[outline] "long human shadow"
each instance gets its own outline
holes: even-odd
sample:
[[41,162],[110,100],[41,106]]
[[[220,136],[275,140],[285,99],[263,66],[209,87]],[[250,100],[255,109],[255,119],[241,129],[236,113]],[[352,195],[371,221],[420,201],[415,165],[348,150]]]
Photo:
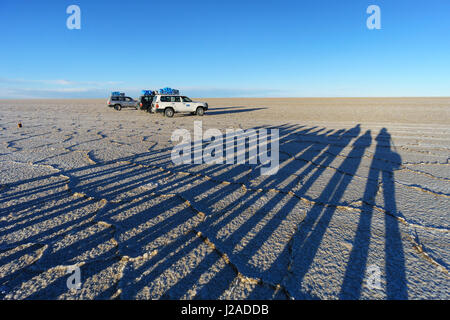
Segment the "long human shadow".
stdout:
[[[229,215],[218,224],[214,225],[219,215],[214,216],[210,216],[206,223],[201,226],[203,230],[208,229],[213,229],[207,235],[214,235],[214,231],[228,223],[234,218],[250,207],[260,196],[249,196],[238,203],[243,205],[233,212],[237,202],[232,203],[220,212],[232,211]],[[348,131],[341,130],[334,135],[337,139],[338,145],[334,145],[328,146],[327,152],[320,156],[318,162],[324,166],[329,165],[336,156],[347,144],[353,137],[358,135],[359,131],[358,126]],[[293,203],[287,205],[275,215],[277,219],[272,219],[250,242],[256,244],[253,246],[246,246],[251,248],[240,254],[242,256],[248,256],[256,251],[254,248],[259,248],[258,244],[261,244],[275,229],[278,225],[280,220],[288,214],[292,208]],[[269,206],[265,206],[260,210],[262,214],[256,215],[256,214],[235,231],[235,237],[225,242],[232,246],[248,233],[262,218],[266,210],[272,208],[276,205],[277,201],[272,201]],[[168,298],[180,293],[189,288],[186,284],[189,283],[193,284],[200,276],[198,272],[194,272],[172,287],[168,289],[164,297]],[[320,175],[323,169],[312,166],[315,168],[309,168],[309,171],[316,169],[318,170],[310,179],[308,185],[311,185]],[[209,196],[206,201],[211,200],[212,203],[221,197],[227,195],[219,193],[214,196]],[[344,167],[353,165],[355,171],[358,166],[354,160],[346,160]],[[204,297],[204,292],[210,292],[207,285],[199,293],[200,297]],[[227,274],[226,269],[216,275],[213,279],[218,280],[223,274]],[[351,159],[355,158],[360,161],[360,157],[354,152],[349,155]],[[214,260],[208,259],[208,268],[214,263]],[[314,158],[318,151],[314,151],[315,155],[309,153],[309,157]],[[366,141],[368,137],[365,135],[360,139]],[[158,275],[150,274],[148,280]],[[282,135],[289,142],[289,135]],[[358,152],[364,153],[362,149],[358,146]],[[204,262],[201,269],[207,268]],[[341,186],[342,192],[345,190],[345,186]],[[211,298],[218,297],[217,292]],[[279,183],[283,180],[279,178]],[[309,149],[306,146],[305,151]],[[290,202],[299,202],[295,200]],[[313,144],[315,143],[313,138]]]
[[[294,282],[299,286],[302,282],[312,263],[322,241],[324,235],[336,209],[336,204],[338,204],[351,181],[360,163],[366,149],[370,144],[370,131],[367,131],[364,135],[360,136],[353,144],[353,148],[348,155],[335,172],[317,199],[314,199],[315,203],[301,223],[292,238],[292,242],[291,246],[285,246],[283,253],[279,254],[278,258],[267,272],[271,273],[278,269],[278,265],[282,262],[281,257],[291,255],[292,263],[290,268],[294,278]],[[342,138],[338,144],[330,147],[327,152],[322,152],[317,160],[320,166],[312,169],[309,177],[303,184],[301,189],[297,194],[301,195],[305,193],[330,164],[335,157],[339,153],[355,134],[358,135],[359,131],[359,126],[358,126],[342,134]],[[308,296],[303,292],[298,291],[294,293],[297,297],[308,299]]]
[[[181,250],[177,255],[166,260],[166,255],[159,254],[150,261],[137,270],[138,275],[146,272],[144,271],[153,265],[159,266],[137,283],[133,283],[133,292],[137,292],[142,289],[145,285],[161,275],[165,269],[160,267],[161,263],[168,267],[186,255],[193,249],[192,245]],[[206,271],[220,258],[216,255],[210,255],[206,258],[192,272],[167,290],[163,298],[181,297],[200,277],[202,273],[200,270]],[[215,214],[208,213],[208,220],[197,228],[201,230],[210,229],[218,230],[216,226],[211,226],[220,218],[226,213],[230,219],[239,215],[262,196],[253,194],[244,198],[240,201],[232,202],[219,212]],[[229,278],[229,270],[224,269],[216,274],[210,283],[214,283],[214,290],[211,289],[209,284],[203,287],[197,295],[205,299],[205,293],[208,292],[208,298],[218,298],[223,290],[224,290],[230,285],[223,282],[223,278],[225,274]],[[203,207],[208,207],[213,204],[217,200],[226,196],[228,192],[238,189],[240,187],[229,187],[220,189],[209,195],[204,201]],[[258,219],[252,219],[236,231],[236,237],[244,237],[258,223],[260,218],[265,215],[262,209]],[[357,126],[356,128],[348,131],[337,131],[336,136],[344,135],[346,144],[341,142],[341,148],[345,147],[347,142],[360,131]],[[280,135],[287,141],[296,141],[290,136],[296,128],[287,126],[285,131]],[[208,188],[205,183],[201,183],[186,192],[191,193],[207,192],[204,188]],[[318,134],[314,132],[306,135],[312,138],[305,140],[312,140],[304,146],[307,153],[308,146],[317,142],[314,137]],[[141,234],[130,240],[133,242],[139,242],[145,235]],[[280,216],[288,214],[290,208],[286,208],[277,214]],[[229,218],[221,221],[218,227],[230,222]],[[232,245],[236,243],[236,238],[231,241],[227,241],[225,245]],[[173,192],[174,190],[169,187],[161,191],[165,192]],[[233,210],[238,203],[243,205],[236,210]],[[330,154],[327,157],[329,162],[334,157]],[[276,205],[276,201],[272,201],[271,206]],[[186,179],[185,183],[190,182],[190,178]],[[208,232],[208,236],[215,233]],[[214,241],[218,240],[215,238],[210,238]],[[272,223],[277,225],[277,220]],[[217,283],[223,284],[217,287]],[[231,252],[226,252],[229,256]]]
[[395,198],[394,171],[399,168],[401,162],[401,158],[399,154],[391,150],[391,138],[386,128],[383,128],[376,138],[377,144],[370,167],[363,198],[362,210],[353,243],[353,247],[348,261],[346,271],[340,293],[340,299],[356,299],[360,298],[367,267],[368,254],[370,242],[371,230],[371,225],[374,207],[373,202],[378,191],[380,184],[383,191],[383,195],[385,208],[389,214],[385,214],[385,261],[386,291],[387,299],[408,299],[406,276],[405,273],[405,260],[402,242],[397,218],[389,215],[390,214],[395,215],[397,211]]
[[[205,271],[220,259],[216,254],[210,254],[192,273],[185,277],[175,285],[168,289],[163,298],[170,298],[176,296],[180,297],[183,293],[189,289],[188,284],[195,284],[201,274],[200,269]],[[207,284],[198,294],[205,299],[205,292],[208,292],[208,299],[218,298],[222,292],[230,285],[223,281],[223,277],[229,278],[230,274],[229,270],[225,269],[217,274],[210,282],[215,283],[213,291]],[[229,193],[234,191],[241,186],[232,185],[225,188],[220,189],[210,195],[205,199],[203,207],[208,207],[218,200],[225,197]],[[134,292],[138,291],[144,285],[160,275],[162,271],[159,267],[152,272],[143,280],[139,283],[134,285]],[[195,194],[197,193],[206,192],[208,187],[205,182],[200,184],[186,192]],[[222,215],[208,214],[208,222],[199,227],[203,230],[215,221]],[[282,131],[281,137],[289,139],[292,130],[296,130],[295,126]],[[159,264],[161,260],[165,258],[164,255],[159,255],[148,265]],[[233,202],[220,212],[232,211],[237,202]],[[249,205],[249,199],[255,200],[261,196],[251,197],[244,202],[246,209]],[[240,208],[240,210],[229,215],[231,216],[240,214],[244,208]],[[170,187],[163,190],[163,192],[174,192]],[[170,260],[163,263],[171,265],[176,261]],[[191,182],[191,178],[187,178],[185,182],[186,183]],[[187,249],[184,249],[180,252],[186,252]],[[148,268],[146,264],[142,269]],[[177,259],[181,258],[178,253]],[[231,176],[221,178],[231,178]],[[222,168],[227,166],[218,166]],[[209,170],[205,170],[207,174]],[[135,237],[132,241],[136,241]],[[221,277],[221,281],[215,281],[220,279]]]
[[[350,141],[354,135],[358,135],[359,131],[358,126],[347,131],[340,131],[330,136],[339,138],[340,145],[322,145],[322,147],[314,149],[307,148],[301,156],[315,160],[322,166],[318,168],[316,164],[310,163],[307,165],[303,162],[297,164],[297,169],[304,167],[302,171],[296,173],[305,176],[314,171],[307,181],[302,183],[302,188],[295,194],[302,196],[314,183],[324,171],[327,166],[334,160],[336,156]],[[253,239],[251,239],[246,248],[253,248],[250,250],[244,250],[245,254],[250,256],[256,252],[294,207],[300,200],[295,197],[283,196],[290,199],[287,202],[274,216]],[[265,216],[257,213],[267,212],[271,210],[276,206],[278,201],[270,201],[262,207],[234,233],[234,237],[229,238],[235,242],[239,241]],[[267,188],[275,187],[284,180],[277,178],[278,174],[270,177],[264,184],[267,184]],[[295,185],[295,180],[287,184],[287,190]],[[333,149],[333,153],[323,151],[329,151]],[[284,177],[281,173],[279,177]]]
[[[69,192],[57,190],[67,182],[52,183],[51,178],[58,176],[60,172],[28,179],[13,183],[8,187],[15,187],[38,181],[44,184],[26,189],[9,190],[8,194],[1,197],[1,202],[33,195],[39,192],[44,194],[38,197],[16,203],[1,210],[6,214],[18,213],[24,209],[32,212],[24,214],[18,214],[12,221],[2,221],[2,235],[47,223],[52,219],[57,218],[76,209],[82,210],[87,204],[79,198],[47,208],[39,206],[40,204],[64,198],[70,197]],[[166,161],[159,164],[164,167],[164,163],[170,163],[170,157],[166,154],[161,156],[160,152],[169,151],[165,149],[158,152],[149,152],[64,171],[74,181],[69,184],[77,190],[85,192],[89,195],[100,196],[106,195],[112,198],[119,194],[142,186],[160,177],[160,173],[151,174],[147,177],[136,177],[143,172],[127,162],[115,167],[109,165],[133,160],[142,156],[148,160],[162,160]],[[40,243],[45,237],[45,242],[59,241],[67,234],[67,230],[71,230],[70,234],[84,230],[86,226],[76,227],[85,219],[91,219],[96,212],[52,226],[50,229],[43,230],[31,235],[25,239],[9,242],[7,247],[33,242]],[[96,246],[101,244],[105,239],[104,232],[92,235],[89,240],[85,239],[77,242],[58,253],[58,258],[53,254],[48,254],[47,262],[57,258],[59,264],[72,263],[71,258],[80,255]],[[138,244],[149,241],[175,228],[186,220],[169,218],[156,225],[145,234],[134,238]],[[64,283],[59,281],[32,294],[29,298],[56,298],[58,294],[58,285],[60,291],[64,291]],[[20,269],[0,279],[0,285],[20,278],[24,283],[39,272],[24,272]],[[129,228],[142,224],[153,211],[145,210],[125,222],[130,223]],[[28,250],[22,249],[2,259],[5,264]],[[213,174],[218,168],[213,166],[202,170],[202,174]],[[128,205],[130,210],[145,200],[141,200]],[[97,179],[81,186],[77,186],[82,180]],[[176,182],[185,184],[194,179],[181,179]],[[166,209],[169,210],[176,205],[166,202]],[[96,187],[103,187],[101,194],[95,194]],[[141,192],[140,197],[149,196],[151,192]],[[121,182],[119,186],[110,187],[111,183]],[[123,242],[125,246],[133,241]],[[106,214],[98,218],[107,218]],[[123,180],[133,178],[130,182]],[[87,201],[91,204],[96,201]],[[142,216],[142,221],[138,218]],[[88,222],[88,226],[93,224]]]
[[[85,184],[81,189],[89,194],[95,190],[95,187],[103,186],[132,177],[137,171],[123,172],[130,169],[130,166],[126,164],[116,168],[109,168],[107,165],[121,161],[133,160],[134,157],[129,157],[107,162],[66,171],[64,172],[68,174],[83,173],[77,176],[76,180],[82,181],[84,179],[98,178],[104,175],[104,178]],[[81,209],[85,205],[79,200],[73,200],[66,204],[55,206],[50,209],[38,209],[39,214],[26,222],[9,229],[7,232],[22,229],[26,227],[41,223],[77,208]],[[139,179],[139,181],[126,182],[121,184],[123,187],[118,187],[110,188],[112,193],[108,193],[108,188],[102,191],[103,194],[108,194],[112,197],[116,195],[120,192],[124,192],[130,189],[139,187],[149,181],[146,179]],[[27,204],[21,203],[16,209],[9,207],[6,211],[10,212],[25,206],[29,206],[57,199],[68,195],[63,191],[55,194],[49,195],[33,200]],[[9,196],[10,198],[32,194],[38,191],[47,191],[62,185],[49,185],[42,187],[33,188],[30,190],[20,191]],[[84,217],[51,228],[42,233],[58,232],[70,227],[76,222],[80,222]],[[170,219],[158,226],[159,234],[164,233],[169,225],[173,226],[184,221],[171,221]],[[138,243],[154,238],[152,231],[151,235],[141,235],[134,239]],[[289,127],[287,126],[284,131],[283,137],[290,141],[291,130],[296,130],[295,126]],[[44,234],[40,233],[16,244],[32,241],[38,241]],[[219,167],[225,166],[211,166],[213,167],[202,170],[202,174],[211,174]],[[48,175],[50,176],[31,179],[21,182],[24,183],[39,180],[45,180],[55,175]],[[139,219],[134,216],[132,225],[136,226],[140,224]],[[147,155],[152,159],[160,157],[157,153]],[[186,183],[196,178],[189,179],[179,179],[179,182]],[[202,187],[195,187],[193,191],[205,191]],[[102,169],[90,173],[91,168]],[[87,246],[74,246],[80,248],[78,252]],[[73,249],[68,256],[74,256]],[[141,213],[142,218],[145,219],[145,213]],[[317,133],[313,133],[309,136],[313,137]],[[40,295],[33,295],[34,298]],[[82,172],[87,170],[87,173]],[[154,179],[154,176],[149,177]],[[95,235],[94,238],[99,238]],[[143,154],[141,156],[148,156]],[[220,195],[216,195],[216,198]]]
[[[265,193],[248,192],[237,201],[232,201],[218,212],[212,210],[214,204],[240,188],[240,181],[249,181],[254,178],[258,166],[239,165],[231,167],[223,164],[202,167],[197,173],[214,177],[218,180],[235,181],[239,183],[213,188],[207,181],[196,184],[198,178],[195,174],[186,176],[182,175],[174,177],[170,185],[164,185],[157,189],[157,193],[173,193],[192,198],[203,193],[209,196],[193,204],[205,211],[207,220],[198,226],[201,230],[209,230],[207,236],[214,242],[222,242],[222,247],[229,248],[223,253],[246,262],[258,251],[300,200],[293,196],[280,208],[274,209],[286,196],[274,197],[260,207],[254,215],[243,220],[240,226],[224,241],[218,240],[215,236],[219,230],[225,227],[259,201]],[[336,157],[360,132],[359,126],[346,130],[331,131],[323,128],[306,128],[294,125],[280,126],[280,148],[291,150],[298,159],[291,163],[291,156],[281,160],[279,173],[260,182],[255,188],[277,188],[282,182],[286,191],[295,186],[299,180],[287,180],[291,172],[306,178],[297,194],[303,196]],[[73,176],[75,190],[96,196],[106,196],[110,199],[165,177],[159,172],[142,175],[148,169],[135,167],[133,162],[164,167],[172,162],[165,148],[70,170],[65,170],[64,174]],[[193,232],[177,238],[159,250],[157,255],[137,269],[134,274],[143,274],[154,265],[159,266],[138,281],[130,281],[130,297],[193,251],[202,242],[197,240],[184,247],[187,239],[195,238]],[[181,226],[193,213],[185,208],[181,213],[164,218],[121,242],[120,247],[133,257],[142,253],[147,244]],[[367,132],[354,143],[354,147],[325,188],[319,200],[338,202],[358,167],[365,149],[361,144],[367,143],[371,134]],[[153,207],[142,209],[137,208],[153,196],[151,191],[141,191],[137,200],[132,201],[132,195],[125,199],[126,203],[120,210],[137,211],[120,222],[118,236],[145,224],[148,219],[162,216],[163,210]],[[20,215],[13,222],[21,222],[2,230],[3,234],[42,223],[71,211],[73,206],[80,210],[86,205],[80,198],[49,208],[34,208],[36,216],[28,220]],[[181,298],[221,257],[216,253],[211,253],[187,275],[166,290],[162,298]],[[295,240],[300,253],[308,246],[316,252],[333,211],[329,207],[317,206],[308,213],[307,221],[319,220],[321,227],[313,232],[314,238],[303,237],[305,229],[301,229]],[[78,241],[57,254],[49,254],[45,261],[58,260],[58,264],[73,264],[73,259],[107,240],[110,234],[105,231],[91,235],[88,239]],[[198,292],[197,297],[214,299],[221,296],[235,278],[229,268],[220,271]],[[38,233],[23,241],[17,241],[17,245],[32,241],[37,242],[46,236],[47,242],[59,241],[67,228],[75,227],[74,231],[83,231],[86,227],[77,225],[86,216],[55,225],[51,230]],[[5,214],[68,195],[61,191],[51,195],[47,194],[3,210]],[[248,235],[270,210],[277,210],[273,216],[249,241],[239,254],[231,252],[235,245]],[[48,182],[44,185],[10,193],[2,200],[28,196],[37,192],[48,191],[55,187]],[[52,293],[47,295],[44,287],[29,298],[56,297],[58,290],[63,292],[65,283],[56,281],[49,289]],[[12,278],[20,275],[24,281],[31,279],[33,274],[19,271],[0,280],[0,284],[7,282]],[[175,208],[180,202],[168,199],[157,205],[167,211]],[[95,215],[99,220],[111,222],[113,211],[109,209]],[[44,182],[56,174],[29,179],[16,183],[23,184],[39,180]],[[283,262],[275,260],[273,267],[262,275],[268,277],[270,272],[276,273]],[[105,266],[113,264],[112,253],[108,251],[102,257],[106,255]],[[195,169],[196,165],[182,165],[174,171]],[[305,267],[311,264],[313,255],[301,264]],[[108,290],[98,298],[106,297],[112,290]],[[89,181],[78,187],[79,181]],[[256,292],[249,297],[259,297]],[[304,298],[314,298],[304,293]],[[283,250],[279,256],[288,254]],[[8,258],[2,258],[3,262],[7,262]],[[183,191],[179,191],[181,187],[186,187]],[[342,171],[351,173],[345,175]],[[122,165],[110,166],[118,163]]]
[[[353,137],[358,136],[360,130],[359,125],[349,130],[340,130],[328,137],[330,140],[336,139],[337,144],[324,144],[318,148],[309,148],[311,145],[305,145],[303,156],[311,159],[318,158],[318,162],[323,166],[318,168],[312,164],[305,169],[305,173],[316,170],[303,189],[304,193],[321,174],[326,166],[330,164],[336,156],[350,141]],[[294,197],[290,197],[286,204],[274,214],[270,221],[263,226],[246,244],[245,248],[237,254],[226,252],[233,259],[244,257],[248,259],[260,249],[262,245],[273,233],[300,200]],[[201,226],[202,230],[208,230],[207,235],[213,237],[217,234],[217,231],[224,227],[234,219],[248,209],[261,197],[259,196],[250,195],[239,202],[239,208],[234,210],[238,202],[229,204],[223,211],[233,213],[222,219],[222,216],[211,217]],[[260,208],[248,219],[241,224],[226,240],[220,245],[232,248],[251,232],[251,231],[266,215],[266,213],[273,209],[278,203],[283,201],[284,197],[275,198],[264,205]],[[354,152],[350,153],[350,159],[342,165],[347,168],[351,164],[356,169],[358,165],[353,158],[361,160],[361,155],[365,152],[358,141],[354,144],[358,145]],[[283,175],[276,175],[267,181],[267,188],[275,186],[283,181]],[[257,276],[254,272],[245,265],[239,265],[240,268],[244,268],[247,275]],[[268,270],[263,277],[274,278],[273,274],[277,274],[279,270]],[[297,141],[290,135],[282,135],[286,143]],[[168,294],[181,290],[178,284],[168,290]],[[316,143],[319,137],[310,133],[309,138],[313,138],[311,144]],[[213,278],[217,280],[228,271],[224,270]],[[204,296],[203,292],[208,291],[206,286],[199,294],[200,298]],[[273,262],[275,269],[284,263]],[[314,298],[306,293],[303,293],[302,296],[309,299]],[[297,164],[298,169],[305,165],[302,161]],[[367,134],[359,139],[365,141],[368,139]],[[341,186],[342,194],[347,186]],[[281,167],[285,169],[292,170],[292,167]],[[282,252],[279,256],[285,255],[287,252]],[[302,154],[301,150],[297,150],[299,154]],[[334,185],[332,180],[329,185]],[[294,172],[300,173],[294,169]],[[220,218],[220,222],[216,223]]]

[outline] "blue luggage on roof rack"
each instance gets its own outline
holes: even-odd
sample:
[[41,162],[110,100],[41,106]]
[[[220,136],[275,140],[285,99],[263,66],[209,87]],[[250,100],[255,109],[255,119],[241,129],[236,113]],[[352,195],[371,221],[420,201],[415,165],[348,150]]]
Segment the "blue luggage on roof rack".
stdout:
[[179,90],[174,89],[167,87],[159,90],[160,94],[177,95],[179,94]]
[[114,92],[112,92],[111,95],[114,96],[125,96],[125,93],[120,92],[116,91]]
[[143,90],[141,91],[142,95],[146,96],[153,95],[154,95],[154,91],[152,90]]

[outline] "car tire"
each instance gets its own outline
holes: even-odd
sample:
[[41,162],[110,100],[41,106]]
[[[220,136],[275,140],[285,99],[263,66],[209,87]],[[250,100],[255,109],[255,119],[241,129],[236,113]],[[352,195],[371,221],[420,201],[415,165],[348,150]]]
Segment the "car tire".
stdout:
[[123,107],[119,104],[117,104],[114,106],[115,110],[120,111],[122,108]]
[[203,116],[205,112],[203,107],[198,107],[196,110],[196,115],[201,116]]
[[171,108],[167,108],[164,110],[164,114],[165,116],[170,118],[173,117],[174,113],[174,110]]

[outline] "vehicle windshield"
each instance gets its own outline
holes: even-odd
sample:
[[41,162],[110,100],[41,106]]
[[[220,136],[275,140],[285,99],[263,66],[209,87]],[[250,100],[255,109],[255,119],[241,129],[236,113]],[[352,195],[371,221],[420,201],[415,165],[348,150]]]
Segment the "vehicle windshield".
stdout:
[[184,103],[185,102],[191,102],[193,101],[189,98],[185,96],[182,97]]

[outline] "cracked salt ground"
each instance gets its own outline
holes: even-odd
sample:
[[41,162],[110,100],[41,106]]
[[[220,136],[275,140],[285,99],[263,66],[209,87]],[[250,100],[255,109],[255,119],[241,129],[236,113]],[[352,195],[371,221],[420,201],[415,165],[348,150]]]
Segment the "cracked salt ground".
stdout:
[[211,299],[220,292],[227,289],[227,283],[231,282],[237,275],[221,256],[193,232],[180,237],[175,241],[149,257],[131,262],[124,272],[122,283],[124,288],[122,294],[123,298],[154,299],[165,298],[169,299],[190,298],[202,298]]
[[136,257],[143,255],[147,252],[152,252],[166,246],[188,232],[194,229],[200,222],[203,219],[194,212],[184,201],[175,196],[164,196],[157,197],[150,196],[137,199],[129,203],[119,205],[113,204],[107,206],[97,218],[112,225],[116,231],[115,237],[119,247],[120,253],[132,257]]
[[[85,199],[75,199],[55,194],[59,200],[50,198],[44,202],[24,204],[23,206],[13,205],[10,207],[13,212],[3,217],[0,226],[0,246],[4,244],[12,245],[16,245],[27,242],[46,243],[50,241],[58,241],[64,235],[90,223],[101,205]],[[2,212],[8,211],[2,209]]]
[[[360,215],[345,210],[325,208],[318,206],[311,210],[312,214],[299,226],[299,231],[293,239],[292,248],[293,255],[288,275],[284,281],[284,285],[295,296],[297,292],[308,292],[312,295],[324,299],[344,298],[348,299],[367,298],[413,298],[418,296],[422,286],[429,285],[429,291],[423,293],[422,299],[441,299],[447,297],[450,283],[448,274],[435,266],[429,268],[429,262],[421,256],[412,244],[405,227],[393,218],[379,213],[365,211]],[[364,270],[366,266],[375,265],[384,270],[381,281],[382,289],[374,292],[364,285]],[[413,267],[405,268],[405,261],[409,261]],[[398,227],[399,232],[391,232]]]
[[415,164],[405,165],[405,168],[415,171],[420,174],[424,174],[429,175],[437,179],[441,179],[450,180],[450,163],[448,164]]
[[[422,123],[412,118],[417,112],[396,119],[399,123],[386,123],[368,118],[360,126],[339,121],[334,117],[326,122],[326,113],[320,121],[303,121],[308,111],[302,108],[302,120],[292,113],[284,123],[277,108],[291,112],[287,105],[254,109],[262,101],[247,107],[216,106],[203,119],[203,128],[265,128],[280,129],[280,168],[275,176],[260,176],[260,165],[174,165],[169,157],[173,146],[169,137],[176,128],[192,129],[194,117],[186,116],[168,119],[133,111],[113,112],[99,101],[3,102],[0,147],[0,299],[93,299],[180,298],[227,299],[444,298],[449,298],[449,205],[448,124]],[[68,267],[76,264],[81,269],[82,285],[80,290],[66,288]],[[367,271],[372,265],[381,269],[381,287],[373,290],[366,285]],[[384,107],[371,105],[369,113],[376,118],[383,113],[370,113],[375,109]],[[18,112],[24,125],[20,130],[16,125]],[[427,117],[418,117],[429,122],[431,109],[427,109]],[[350,121],[353,113],[347,113],[345,121]],[[433,121],[442,121],[439,113]],[[341,112],[347,108],[339,102]]]
[[145,187],[150,183],[159,183],[170,174],[157,169],[140,168],[134,164],[126,162],[116,163],[115,162],[101,165],[93,165],[89,167],[80,169],[70,173],[72,178],[69,184],[69,188],[73,191],[78,193],[98,200],[103,199],[110,201],[119,201],[132,198],[144,193],[148,193]]
[[[373,204],[388,211],[392,211],[391,214],[402,218],[409,222],[420,226],[439,229],[448,230],[450,221],[448,214],[450,211],[450,199],[447,197],[434,195],[419,188],[415,189],[397,184],[394,189],[388,189],[386,190],[382,188],[377,192],[376,196],[373,200],[369,199],[368,203]],[[395,196],[396,200],[395,208],[393,208],[391,200],[387,202],[384,198],[385,192]]]
[[80,271],[83,276],[83,285],[80,290],[71,289],[67,289],[66,283],[68,276],[68,266],[58,265],[46,269],[31,268],[25,272],[19,274],[11,280],[8,286],[9,292],[3,297],[6,299],[102,299],[108,299],[112,297],[117,293],[120,276],[124,266],[124,262],[115,259],[93,261],[80,265]]
[[423,190],[430,193],[445,197],[450,198],[450,179],[443,179],[428,175],[418,174],[414,172],[407,170],[399,170],[396,174],[395,178],[398,183],[404,185]]
[[114,228],[104,223],[93,222],[77,227],[69,233],[52,244],[45,252],[41,259],[35,263],[35,268],[44,269],[57,264],[66,265],[74,265],[95,260],[101,261],[110,259],[116,256],[117,252],[117,244],[114,238]]
[[55,170],[69,170],[80,167],[86,166],[93,163],[88,156],[88,152],[76,152],[66,149],[43,148],[35,152],[16,152],[4,157],[12,161],[31,164],[35,166],[50,167]]
[[275,193],[268,193],[263,196],[259,192],[258,195],[244,195],[238,200],[243,203],[238,208],[226,207],[220,210],[221,214],[216,214],[210,217],[197,228],[219,247],[227,251],[229,257],[245,275],[255,278],[269,279],[275,283],[279,283],[281,276],[288,265],[289,255],[286,249],[292,236],[296,232],[296,227],[305,217],[308,206],[292,196]]

